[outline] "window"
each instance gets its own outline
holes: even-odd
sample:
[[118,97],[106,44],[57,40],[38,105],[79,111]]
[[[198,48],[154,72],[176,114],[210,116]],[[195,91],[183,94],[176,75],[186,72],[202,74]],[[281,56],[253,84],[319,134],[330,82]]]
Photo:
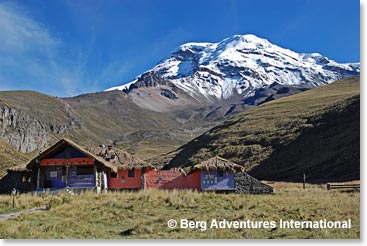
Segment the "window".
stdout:
[[66,176],[66,168],[64,165],[62,168],[62,176]]
[[217,177],[223,177],[223,170],[218,170],[217,173]]
[[57,178],[57,171],[50,171],[50,178]]
[[135,176],[134,173],[134,168],[129,170],[128,171],[128,177],[134,177]]
[[93,175],[94,171],[94,170],[93,166],[78,166],[77,169],[77,175]]
[[113,178],[117,178],[117,172],[112,172],[111,170],[110,177]]

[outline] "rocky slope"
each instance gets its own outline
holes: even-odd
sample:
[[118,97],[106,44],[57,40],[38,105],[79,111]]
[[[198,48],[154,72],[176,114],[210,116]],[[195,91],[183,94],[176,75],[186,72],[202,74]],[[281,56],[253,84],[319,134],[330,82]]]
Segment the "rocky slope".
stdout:
[[11,91],[7,92],[0,92],[0,138],[8,143],[20,152],[27,153],[42,149],[49,144],[52,139],[52,135],[64,134],[67,130],[76,127],[75,115],[70,110],[60,99],[35,92],[27,91]]

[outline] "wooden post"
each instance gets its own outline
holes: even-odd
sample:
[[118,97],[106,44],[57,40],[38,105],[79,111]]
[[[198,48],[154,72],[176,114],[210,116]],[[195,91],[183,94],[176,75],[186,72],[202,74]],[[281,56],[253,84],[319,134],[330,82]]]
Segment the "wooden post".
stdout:
[[37,190],[40,189],[40,167],[38,167],[37,176],[37,183],[36,188]]
[[104,192],[107,192],[107,189],[106,184],[107,184],[107,180],[105,180],[106,176],[105,175],[105,169],[104,167],[101,173],[101,190],[102,188],[106,191]]
[[331,186],[328,182],[327,186],[327,190],[330,191],[331,190]]
[[303,174],[303,188],[305,191],[306,178],[306,174]]
[[96,165],[95,164],[94,166],[95,180],[95,185],[97,188],[98,182],[98,177],[97,174],[98,176],[97,169]]
[[15,205],[15,198],[17,190],[14,188],[13,187],[12,194],[12,199],[13,197],[12,202],[12,206],[14,209]]
[[65,183],[66,187],[69,186],[69,166],[66,166],[66,171],[65,176],[66,174],[66,181],[65,179],[66,183],[65,181],[66,185]]
[[71,157],[70,149],[68,146],[66,149],[66,158],[68,161]]
[[145,168],[142,168],[141,171],[141,185],[140,189],[144,189],[145,187]]

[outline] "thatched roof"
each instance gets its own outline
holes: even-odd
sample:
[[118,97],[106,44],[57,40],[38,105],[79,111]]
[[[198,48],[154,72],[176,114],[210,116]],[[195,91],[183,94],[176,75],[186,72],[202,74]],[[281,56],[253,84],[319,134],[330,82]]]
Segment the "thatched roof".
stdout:
[[[37,164],[37,160],[43,159],[53,155],[63,149],[67,145],[72,147],[89,157],[94,159],[96,162],[101,164],[109,168],[115,172],[121,169],[125,169],[140,168],[148,167],[155,168],[152,165],[134,156],[123,150],[117,149],[111,149],[104,147],[90,148],[86,149],[69,139],[63,138],[50,147],[45,150],[35,157],[30,161],[28,163],[16,166],[8,169],[10,171],[14,171],[18,172],[25,171],[32,169]],[[111,160],[108,159],[112,156],[115,156],[115,158]]]
[[219,156],[216,156],[201,162],[199,164],[188,166],[182,166],[176,167],[171,169],[179,172],[184,175],[188,175],[192,173],[197,170],[201,170],[212,171],[216,170],[229,171],[236,173],[237,172],[245,172],[245,168]]
[[215,156],[198,164],[193,166],[193,170],[191,171],[200,170],[204,170],[208,171],[213,170],[219,170],[237,172],[244,172],[244,167],[243,167],[228,160],[220,157],[219,156]]
[[104,159],[114,157],[109,161],[112,163],[120,170],[137,168],[138,169],[145,168],[147,167],[154,168],[154,166],[134,156],[123,150],[115,148],[111,148],[103,146],[100,147],[88,148],[88,151]]
[[43,159],[53,155],[57,153],[61,150],[67,145],[72,147],[76,149],[87,156],[95,160],[96,162],[101,164],[112,169],[113,171],[117,172],[118,168],[119,167],[115,164],[105,160],[105,159],[90,152],[85,149],[81,146],[69,139],[63,138],[50,147],[43,151],[27,163],[22,165],[16,166],[12,168],[8,169],[11,171],[26,171],[31,169],[37,165],[37,160]]
[[18,172],[29,171],[26,166],[28,164],[19,164],[21,165],[14,166],[7,169],[8,172],[12,171],[14,172]]

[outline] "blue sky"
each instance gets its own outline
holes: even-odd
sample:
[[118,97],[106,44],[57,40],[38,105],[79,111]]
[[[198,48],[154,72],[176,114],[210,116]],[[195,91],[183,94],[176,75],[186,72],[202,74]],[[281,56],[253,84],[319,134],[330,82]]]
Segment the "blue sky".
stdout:
[[14,90],[21,89],[34,90],[56,96],[64,97],[102,90],[131,81],[138,75],[157,64],[161,59],[165,58],[180,44],[188,42],[217,42],[231,35],[252,33],[282,47],[299,52],[318,52],[338,62],[360,62],[360,0],[184,0],[60,0],[0,1],[0,90]]

